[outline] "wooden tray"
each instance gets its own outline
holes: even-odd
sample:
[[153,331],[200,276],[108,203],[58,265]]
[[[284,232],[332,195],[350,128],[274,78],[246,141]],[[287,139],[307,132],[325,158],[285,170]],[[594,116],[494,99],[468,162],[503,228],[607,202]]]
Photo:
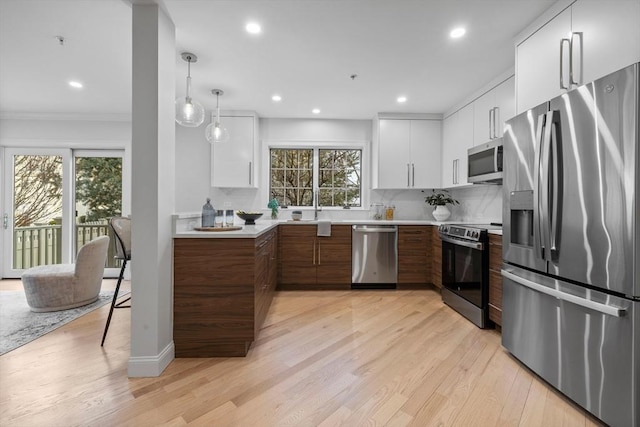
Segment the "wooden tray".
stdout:
[[217,232],[234,231],[241,230],[244,228],[241,226],[232,226],[228,227],[194,227],[194,230],[199,231],[213,232]]

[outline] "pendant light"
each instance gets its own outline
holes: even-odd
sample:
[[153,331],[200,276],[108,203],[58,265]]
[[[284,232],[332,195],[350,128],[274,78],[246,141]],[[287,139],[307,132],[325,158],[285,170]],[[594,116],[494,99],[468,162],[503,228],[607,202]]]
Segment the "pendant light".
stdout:
[[216,114],[214,117],[213,111],[211,117],[211,123],[206,127],[205,132],[205,136],[208,142],[211,143],[227,142],[229,139],[229,134],[227,129],[221,125],[220,118],[219,97],[225,93],[219,89],[212,89],[212,94],[216,95]]
[[177,98],[175,102],[175,120],[179,125],[187,127],[199,127],[204,121],[204,117],[205,111],[203,106],[198,102],[191,98],[191,84],[190,67],[191,63],[197,62],[197,57],[194,53],[184,52],[181,55],[182,59],[188,63],[188,73],[186,81],[186,96]]

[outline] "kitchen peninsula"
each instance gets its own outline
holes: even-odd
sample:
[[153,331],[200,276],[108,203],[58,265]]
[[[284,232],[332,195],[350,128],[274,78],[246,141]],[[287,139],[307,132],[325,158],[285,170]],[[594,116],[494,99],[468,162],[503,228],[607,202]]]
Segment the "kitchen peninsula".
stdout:
[[398,253],[402,274],[398,274],[398,288],[440,286],[440,241],[436,234],[439,222],[424,220],[399,220],[393,221],[349,220],[333,221],[331,237],[316,237],[316,221],[280,221],[260,220],[254,225],[246,225],[240,230],[221,232],[205,232],[193,230],[200,217],[187,214],[174,216],[174,339],[177,357],[194,357],[245,356],[264,322],[276,289],[336,289],[349,290],[351,286],[351,228],[352,224],[377,223],[393,224],[399,227]]

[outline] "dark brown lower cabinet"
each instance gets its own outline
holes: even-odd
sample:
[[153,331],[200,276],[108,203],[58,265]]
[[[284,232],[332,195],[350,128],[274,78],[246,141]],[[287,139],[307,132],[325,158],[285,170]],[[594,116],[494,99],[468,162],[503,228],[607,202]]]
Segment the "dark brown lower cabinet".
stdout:
[[431,226],[401,226],[398,227],[398,289],[413,287],[425,287],[432,282],[432,241]]
[[442,242],[439,236],[437,226],[430,226],[431,230],[432,250],[432,284],[439,289],[443,288],[442,287]]
[[197,238],[174,238],[174,340],[176,357],[245,356],[251,344],[255,339],[267,313],[275,290],[277,265],[277,229],[273,229],[255,239]]
[[501,274],[502,254],[502,236],[493,234],[489,234],[489,243],[490,247],[489,260],[489,317],[496,325],[501,326],[502,322],[501,318],[502,312],[502,278]]
[[331,237],[317,236],[317,225],[280,224],[279,229],[279,271],[278,288],[283,289],[302,289],[306,290],[327,289],[350,289],[351,283],[351,225],[331,225]]

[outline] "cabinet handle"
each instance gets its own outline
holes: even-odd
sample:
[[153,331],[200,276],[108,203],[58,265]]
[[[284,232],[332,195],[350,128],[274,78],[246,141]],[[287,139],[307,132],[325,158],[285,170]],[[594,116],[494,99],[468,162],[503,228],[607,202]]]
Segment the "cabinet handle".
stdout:
[[314,238],[313,243],[313,265],[316,265],[316,241]]
[[500,117],[500,112],[499,107],[494,107],[493,122],[493,130],[494,138],[498,138],[497,131],[497,123],[501,122]]
[[[578,36],[580,40],[580,51],[581,49],[580,61],[582,61],[582,51],[583,43],[582,32],[572,32],[570,42],[569,58],[570,82],[571,85],[580,85],[582,81],[582,75],[577,80],[573,77],[575,76],[573,64],[574,65],[573,57],[574,47],[574,36]],[[580,68],[580,73],[582,73],[582,65]]]
[[493,121],[493,116],[494,110],[492,107],[489,111],[489,140],[493,139],[492,127]]
[[249,165],[249,185],[252,185],[252,163],[250,160]]
[[458,184],[458,167],[459,159],[456,159],[452,162],[454,162],[454,165],[453,170],[454,168],[453,177],[453,184]]
[[410,164],[412,165],[412,187],[415,187],[415,167],[414,163]]
[[319,241],[318,244],[318,265],[321,265],[321,245]]
[[[563,52],[563,47],[565,43],[565,42],[569,45],[570,53],[571,51],[571,43],[570,39],[564,38],[560,40],[560,88],[563,89],[567,90],[570,88],[567,86],[565,86],[564,79]],[[571,68],[571,63],[570,66]]]
[[407,163],[407,187],[410,187],[410,165],[411,164]]

